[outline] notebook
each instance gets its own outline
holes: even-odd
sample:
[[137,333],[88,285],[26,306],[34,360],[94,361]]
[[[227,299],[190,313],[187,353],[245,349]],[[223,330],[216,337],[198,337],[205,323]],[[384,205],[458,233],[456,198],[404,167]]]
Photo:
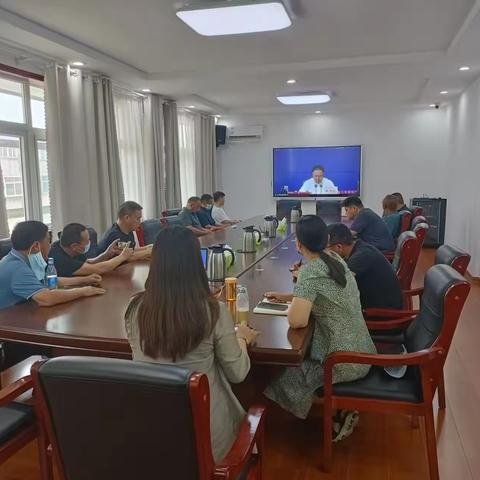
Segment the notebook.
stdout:
[[276,303],[272,302],[265,298],[259,302],[255,308],[254,307],[253,313],[260,314],[266,314],[283,316],[287,316],[290,308],[291,303]]

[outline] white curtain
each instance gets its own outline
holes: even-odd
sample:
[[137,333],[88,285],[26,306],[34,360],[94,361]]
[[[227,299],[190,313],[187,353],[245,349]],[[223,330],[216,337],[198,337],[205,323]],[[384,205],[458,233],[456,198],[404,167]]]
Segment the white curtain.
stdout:
[[149,219],[150,212],[146,203],[147,183],[145,150],[144,145],[145,130],[144,103],[143,97],[137,96],[126,92],[114,91],[114,97],[115,115],[120,159],[124,190],[125,195],[125,199],[135,201],[144,207],[144,216]]
[[118,207],[124,200],[123,187],[115,124],[112,85],[109,79],[94,75],[84,75],[78,70],[51,64],[46,70],[45,84],[46,114],[52,218],[53,231],[58,231],[68,222],[79,222],[93,226],[102,233],[115,220]]
[[177,106],[175,102],[165,101],[163,105],[164,134],[165,154],[165,174],[166,196],[166,208],[177,208],[181,206],[181,196],[180,175],[179,154],[178,121]]
[[216,167],[216,145],[215,122],[214,117],[207,115],[197,114],[195,120],[195,153],[196,175],[196,189],[199,194],[208,193],[212,193],[216,188],[216,180],[217,176]]
[[144,102],[145,122],[145,168],[147,172],[147,181],[145,206],[147,206],[151,218],[160,218],[162,211],[166,209],[166,191],[165,154],[164,129],[163,104],[163,99],[158,95],[152,94],[147,96]]
[[3,175],[2,170],[0,165],[0,238],[5,238],[10,236],[9,234],[8,215],[7,217],[6,201],[4,191],[4,186]]
[[178,115],[179,147],[179,151],[181,190],[182,204],[185,205],[188,198],[197,195],[196,168],[195,120],[195,115],[187,111],[179,111]]

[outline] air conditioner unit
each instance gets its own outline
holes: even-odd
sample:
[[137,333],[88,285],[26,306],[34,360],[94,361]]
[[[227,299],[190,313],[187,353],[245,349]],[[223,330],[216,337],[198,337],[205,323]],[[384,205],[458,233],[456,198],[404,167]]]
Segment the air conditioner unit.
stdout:
[[245,126],[237,126],[229,127],[228,133],[230,142],[240,142],[257,141],[263,138],[264,130],[264,125],[247,125]]

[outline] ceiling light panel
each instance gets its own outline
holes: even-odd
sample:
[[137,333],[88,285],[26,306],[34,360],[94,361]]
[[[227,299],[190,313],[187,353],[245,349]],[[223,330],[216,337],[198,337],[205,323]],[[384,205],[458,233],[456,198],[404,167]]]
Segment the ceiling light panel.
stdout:
[[327,94],[323,93],[321,94],[312,94],[296,95],[278,96],[277,98],[282,104],[289,105],[296,105],[317,104],[321,104],[331,102],[331,97]]
[[209,4],[199,3],[191,4],[177,11],[176,15],[191,28],[199,34],[205,36],[232,35],[280,30],[289,27],[292,23],[285,7],[281,1],[233,0]]

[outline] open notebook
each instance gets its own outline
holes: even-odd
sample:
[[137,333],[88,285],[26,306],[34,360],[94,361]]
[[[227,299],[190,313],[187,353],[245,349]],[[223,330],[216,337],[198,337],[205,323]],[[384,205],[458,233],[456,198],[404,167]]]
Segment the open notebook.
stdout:
[[254,309],[252,313],[261,314],[280,315],[287,316],[290,308],[291,303],[274,303],[265,298],[261,302],[260,301]]

